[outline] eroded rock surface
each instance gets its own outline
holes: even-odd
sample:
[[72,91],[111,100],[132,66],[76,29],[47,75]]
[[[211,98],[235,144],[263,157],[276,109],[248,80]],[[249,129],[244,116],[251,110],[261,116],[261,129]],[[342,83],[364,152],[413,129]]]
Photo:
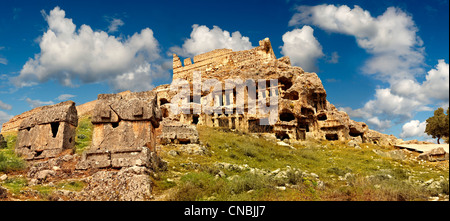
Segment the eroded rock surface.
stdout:
[[[320,79],[316,73],[308,73],[299,67],[291,66],[290,60],[287,56],[277,59],[273,52],[270,41],[267,37],[259,42],[259,46],[249,50],[239,51],[233,51],[229,49],[219,49],[195,56],[192,62],[189,58],[184,60],[184,67],[177,55],[173,54],[173,82],[181,82],[186,81],[187,86],[183,89],[183,84],[178,88],[178,92],[188,89],[187,106],[183,106],[178,99],[178,94],[170,85],[162,85],[155,88],[159,98],[158,103],[161,108],[163,117],[188,125],[204,125],[214,127],[224,127],[254,133],[271,133],[281,140],[289,139],[296,140],[315,139],[338,140],[353,140],[359,143],[367,142],[383,145],[391,145],[401,141],[393,136],[385,135],[369,129],[365,123],[351,120],[345,112],[339,110],[325,99],[327,95]],[[277,103],[278,107],[278,115],[272,125],[262,125],[261,121],[267,121],[271,116],[257,108],[255,112],[250,111],[252,106],[260,96],[266,99],[267,105],[274,95],[278,95]],[[221,90],[215,91],[215,87],[204,86],[212,80],[222,85]],[[256,96],[248,93],[253,86],[247,84],[248,79],[255,82]],[[216,110],[222,110],[213,114],[205,112],[209,104]],[[182,113],[173,113],[172,105],[180,106]],[[200,90],[201,98],[196,101],[194,91]],[[227,88],[227,82],[237,79],[234,86]],[[278,85],[272,85],[270,80],[278,80]],[[193,112],[201,107],[202,113]],[[201,82],[193,75],[201,77]],[[245,93],[238,93],[243,89]],[[202,89],[197,88],[199,83]],[[256,83],[262,80],[262,84]]]
[[15,150],[17,154],[28,160],[35,160],[47,158],[53,158],[65,150],[69,149],[72,150],[75,145],[75,134],[78,121],[77,111],[75,107],[75,103],[71,101],[67,101],[54,105],[40,107],[39,111],[35,111],[20,123]]
[[150,91],[134,93],[128,91],[117,94],[100,94],[93,111],[92,122],[94,126],[92,144],[89,150],[85,151],[80,162],[76,169],[102,168],[117,168],[137,166],[141,166],[151,168],[153,164],[158,164],[155,148],[156,144],[155,127],[158,127],[161,120],[161,115],[160,110],[156,103],[157,99],[156,93]]

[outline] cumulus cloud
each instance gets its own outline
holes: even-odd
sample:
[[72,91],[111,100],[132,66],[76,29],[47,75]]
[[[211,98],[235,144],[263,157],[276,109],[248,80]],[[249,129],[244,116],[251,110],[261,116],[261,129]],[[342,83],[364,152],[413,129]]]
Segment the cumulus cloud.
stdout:
[[443,101],[447,101],[448,104],[449,96],[449,64],[444,61],[446,60],[441,59],[436,66],[436,68],[429,71],[426,77],[426,81],[422,85],[422,93],[425,93],[428,97],[437,99]]
[[[49,14],[42,12],[48,24],[48,29],[39,40],[40,53],[29,59],[20,71],[20,75],[10,80],[18,87],[28,86],[54,79],[64,86],[76,86],[73,81],[78,79],[82,83],[90,83],[106,81],[111,85],[114,90],[130,90],[135,91],[151,89],[153,77],[162,74],[153,72],[160,70],[153,68],[144,73],[140,70],[160,58],[159,44],[154,35],[152,30],[148,28],[143,29],[140,33],[136,33],[123,39],[114,37],[103,31],[93,31],[89,25],[82,25],[78,29],[71,19],[66,17],[65,11],[56,6]],[[124,78],[137,80],[128,82],[131,84],[126,85],[116,81]]]
[[391,121],[389,120],[381,120],[377,117],[371,117],[373,118],[369,118],[367,121],[368,124],[373,127],[380,131],[383,131],[388,128],[391,127]]
[[76,97],[76,95],[68,94],[63,94],[59,95],[56,99],[56,100],[61,101],[69,100],[70,99],[74,97]]
[[402,79],[406,77],[410,78],[423,72],[421,66],[424,60],[423,49],[423,41],[416,34],[418,30],[411,16],[407,14],[398,8],[390,7],[381,15],[375,18],[371,16],[370,12],[357,6],[352,9],[345,5],[340,6],[330,5],[319,5],[317,6],[301,6],[297,8],[298,13],[294,14],[289,23],[289,25],[293,26],[301,24],[309,24],[314,25],[326,31],[354,36],[359,47],[363,48],[369,53],[373,55],[366,63],[363,69],[367,74],[374,74],[381,80],[390,82],[398,79]]
[[421,122],[418,120],[411,120],[403,125],[402,127],[402,131],[400,135],[401,138],[424,137],[422,138],[432,138],[429,136],[424,132],[426,127],[426,121]]
[[[435,68],[430,70],[426,76],[426,80],[420,84],[415,80],[406,79],[398,82],[389,88],[376,89],[375,98],[366,102],[362,108],[354,109],[347,107],[341,107],[339,109],[348,113],[352,117],[370,119],[377,116],[381,116],[387,119],[396,119],[400,122],[404,122],[412,118],[416,112],[434,110],[428,106],[439,102],[440,106],[448,107],[449,103],[449,65],[443,60],[439,60],[439,61]],[[410,121],[409,123],[403,131],[401,137],[413,137],[408,135],[407,129],[412,127],[413,121]],[[373,125],[378,126],[378,124],[373,120]]]
[[12,106],[3,102],[0,100],[0,109],[7,110],[11,110],[12,108]]
[[[431,111],[432,109],[420,101],[397,95],[392,93],[390,88],[380,88],[376,90],[374,99],[370,100],[362,107],[354,110],[348,107],[340,108],[342,110],[347,112],[350,117],[363,118],[368,120],[372,119],[372,124],[378,127],[381,125],[373,117],[382,117],[386,120],[396,119],[401,122],[405,121],[412,118],[416,112],[423,111]],[[389,124],[384,124],[385,127]]]
[[248,37],[244,36],[238,31],[231,33],[231,35],[229,31],[223,30],[219,27],[215,26],[211,29],[204,25],[193,24],[192,31],[189,38],[184,41],[182,47],[175,46],[170,48],[170,51],[184,57],[192,57],[196,55],[211,51],[215,49],[221,49],[225,48],[234,50],[235,51],[252,49],[252,45]]
[[[363,72],[389,84],[389,87],[378,87],[375,91],[374,98],[366,102],[363,107],[355,109],[344,107],[340,108],[348,113],[352,117],[363,118],[370,124],[378,128],[383,128],[394,125],[391,123],[403,123],[412,119],[417,112],[433,110],[428,106],[438,104],[448,106],[449,94],[449,71],[448,64],[443,60],[439,60],[435,68],[427,72],[423,69],[425,65],[423,40],[417,35],[418,29],[411,16],[397,7],[390,7],[382,14],[377,17],[373,17],[370,12],[358,6],[351,8],[345,5],[338,6],[325,4],[316,6],[304,6],[296,7],[297,11],[291,19],[288,25],[293,26],[308,24],[313,25],[331,33],[340,33],[354,37],[357,45],[371,55],[365,62],[362,67]],[[425,81],[419,82],[417,77],[425,77]],[[406,132],[402,135],[407,136]]]
[[439,61],[435,68],[430,70],[426,76],[426,80],[420,84],[414,79],[407,79],[394,83],[390,88],[376,89],[375,99],[368,101],[363,108],[352,110],[349,108],[345,108],[348,112],[350,116],[357,117],[370,117],[376,115],[387,115],[393,117],[402,117],[402,119],[408,119],[412,118],[415,112],[426,111],[431,111],[432,109],[427,105],[438,103],[440,103],[445,106],[448,106],[449,98],[449,65],[443,60],[439,60]]
[[108,31],[106,32],[111,33],[117,32],[119,27],[124,25],[125,23],[120,19],[113,18],[110,22],[110,25],[108,27]]
[[33,100],[29,98],[26,98],[25,100],[30,106],[32,108],[40,107],[41,106],[52,105],[55,103],[52,101],[47,101]]
[[294,65],[302,67],[306,71],[316,71],[317,69],[315,64],[317,59],[323,56],[322,47],[313,34],[314,30],[309,26],[305,25],[300,29],[295,29],[289,32],[286,32],[282,37],[284,44],[281,48],[281,54],[289,56],[292,63]]

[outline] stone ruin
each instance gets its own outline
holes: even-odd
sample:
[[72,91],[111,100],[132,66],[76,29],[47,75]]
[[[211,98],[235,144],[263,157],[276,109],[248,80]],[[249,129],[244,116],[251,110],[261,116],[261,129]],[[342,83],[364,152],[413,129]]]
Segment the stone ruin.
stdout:
[[[339,140],[354,140],[360,143],[367,142],[384,145],[391,145],[397,143],[397,138],[379,133],[369,129],[365,123],[353,121],[345,112],[339,110],[326,99],[326,92],[317,74],[305,72],[301,67],[291,66],[289,57],[276,58],[272,49],[270,40],[267,38],[259,42],[259,46],[249,50],[235,52],[230,49],[220,49],[194,56],[193,63],[190,58],[184,59],[184,67],[179,57],[173,53],[173,81],[181,79],[188,82],[190,89],[190,98],[187,112],[173,113],[170,108],[173,102],[176,92],[170,90],[170,85],[162,85],[155,88],[159,98],[158,102],[164,119],[170,119],[186,125],[204,125],[214,127],[223,127],[253,133],[268,133],[273,134],[279,139],[297,140],[314,139]],[[267,120],[268,116],[257,110],[256,114],[248,112],[250,102],[255,102],[255,98],[248,95],[249,86],[245,85],[245,97],[237,97],[236,89],[239,85],[233,88],[225,88],[226,79],[236,79],[237,77],[243,80],[252,79],[256,82],[259,79],[267,79],[266,88],[261,88],[256,84],[256,94],[262,94],[266,98],[275,92],[278,96],[278,114],[275,124],[269,125],[261,125],[260,120]],[[218,79],[222,84],[222,90],[217,93],[202,89],[200,101],[194,101],[193,89],[194,85],[193,80],[195,71],[200,72],[202,85],[209,79]],[[219,105],[214,107],[222,110],[222,114],[207,114],[203,112],[196,114],[193,110],[209,101],[209,94],[213,97],[214,103]],[[244,112],[237,112],[237,101],[244,102]],[[278,79],[278,85],[272,86],[268,79]],[[227,113],[227,109],[233,111]]]
[[195,144],[199,143],[199,137],[198,132],[195,126],[196,125],[190,125],[181,123],[177,121],[164,120],[161,124],[162,128],[162,133],[160,136],[160,143],[164,145],[167,144],[173,143],[174,144]]
[[161,112],[156,104],[157,98],[156,93],[150,91],[134,93],[128,91],[117,94],[102,94],[98,95],[98,99],[93,111],[92,120],[94,127],[92,142],[90,149],[84,152],[80,161],[76,169],[102,168],[117,168],[137,166],[141,166],[149,168],[154,168],[153,164],[158,162],[155,150],[156,143],[155,128],[159,127],[159,123],[161,120]]
[[435,148],[420,154],[418,157],[418,159],[425,160],[433,162],[438,161],[442,161],[449,160],[449,153],[448,153],[441,147],[437,148]]
[[17,140],[15,150],[17,154],[28,160],[36,160],[56,157],[64,151],[69,150],[73,151],[75,144],[75,134],[78,123],[77,111],[75,107],[75,103],[71,101],[68,101],[53,105],[41,107],[36,111],[21,122],[18,131]]

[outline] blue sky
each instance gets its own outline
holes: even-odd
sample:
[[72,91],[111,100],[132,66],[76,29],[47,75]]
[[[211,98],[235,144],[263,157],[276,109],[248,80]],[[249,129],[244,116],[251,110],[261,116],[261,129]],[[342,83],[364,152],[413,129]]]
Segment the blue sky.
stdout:
[[437,107],[449,107],[449,9],[448,0],[414,1],[255,1],[155,1],[40,1],[31,1],[1,1],[0,8],[0,124],[12,117],[37,106],[57,103],[69,99],[81,104],[96,99],[98,93],[112,93],[125,90],[141,91],[171,82],[172,53],[178,53],[182,58],[219,48],[230,48],[234,50],[245,50],[258,45],[259,40],[269,37],[277,57],[290,56],[292,64],[318,74],[327,92],[327,99],[338,108],[347,112],[353,120],[366,122],[371,128],[406,139],[429,140],[423,132],[426,120]]

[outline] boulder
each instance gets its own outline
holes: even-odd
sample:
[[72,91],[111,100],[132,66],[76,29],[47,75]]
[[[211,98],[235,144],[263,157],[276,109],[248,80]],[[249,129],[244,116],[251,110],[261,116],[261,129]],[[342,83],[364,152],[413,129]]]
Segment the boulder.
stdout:
[[151,185],[152,183],[149,177],[150,171],[144,167],[139,167],[135,167],[123,168],[119,171],[100,171],[85,179],[87,186],[81,191],[77,193],[74,200],[91,201],[140,201],[152,199],[151,190],[152,190]]
[[441,147],[437,148],[435,148],[429,151],[423,153],[418,156],[418,159],[429,161],[439,161],[448,160],[449,158],[449,154]]
[[167,144],[171,143],[180,144],[195,144],[199,143],[199,135],[195,125],[192,125],[181,123],[177,121],[172,121],[167,119],[162,122],[162,134],[160,135],[160,139],[162,144]]

